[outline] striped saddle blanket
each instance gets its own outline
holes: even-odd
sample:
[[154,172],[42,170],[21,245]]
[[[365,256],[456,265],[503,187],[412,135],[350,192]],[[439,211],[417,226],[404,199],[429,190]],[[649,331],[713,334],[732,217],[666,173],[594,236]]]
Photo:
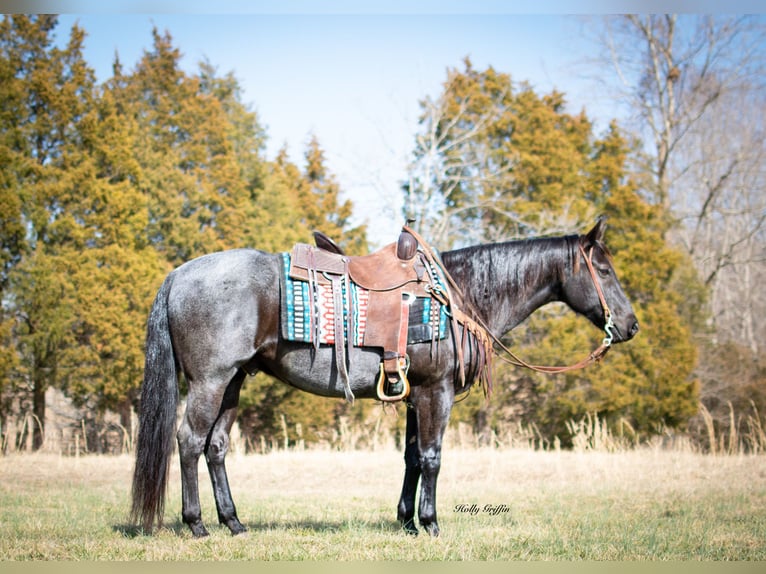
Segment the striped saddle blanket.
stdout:
[[[308,282],[291,278],[289,274],[291,261],[289,253],[283,253],[280,278],[281,296],[281,329],[283,338],[290,341],[314,343],[317,336],[320,344],[335,345],[335,310],[333,284],[315,284],[317,304],[313,305]],[[415,297],[410,305],[407,340],[408,344],[424,342],[446,338],[448,319],[446,307],[430,297]],[[343,316],[345,339],[353,341],[354,346],[363,346],[364,337],[367,326],[367,312],[369,301],[369,292],[352,281],[343,281],[342,286],[342,299],[352,305],[344,304]],[[354,333],[348,334],[348,320],[349,306],[354,314],[352,323],[356,329]],[[434,335],[434,330],[438,324],[438,333]]]

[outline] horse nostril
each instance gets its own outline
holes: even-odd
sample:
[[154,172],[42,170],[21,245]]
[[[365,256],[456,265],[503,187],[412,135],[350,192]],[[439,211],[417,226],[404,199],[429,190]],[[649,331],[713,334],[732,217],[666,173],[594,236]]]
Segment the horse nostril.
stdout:
[[635,321],[632,325],[629,331],[629,337],[631,338],[635,336],[638,333],[639,329],[639,325],[638,321]]

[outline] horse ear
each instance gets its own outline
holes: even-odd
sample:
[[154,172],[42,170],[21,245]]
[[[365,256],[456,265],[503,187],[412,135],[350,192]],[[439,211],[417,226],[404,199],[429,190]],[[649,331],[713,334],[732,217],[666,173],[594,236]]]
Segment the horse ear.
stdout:
[[604,233],[606,229],[606,216],[600,216],[597,221],[593,228],[589,231],[585,237],[585,243],[588,245],[595,245],[595,244],[603,241]]

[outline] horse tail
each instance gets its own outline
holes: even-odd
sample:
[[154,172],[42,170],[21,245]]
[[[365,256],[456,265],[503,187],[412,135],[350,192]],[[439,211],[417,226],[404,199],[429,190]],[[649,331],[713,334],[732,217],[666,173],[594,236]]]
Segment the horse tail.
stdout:
[[178,393],[177,367],[170,334],[168,318],[168,297],[173,281],[172,272],[165,280],[157,293],[148,320],[147,329],[144,376],[141,395],[136,457],[132,487],[132,498],[131,523],[140,525],[147,532],[151,532],[155,521],[161,526],[163,517],[170,458],[174,446]]

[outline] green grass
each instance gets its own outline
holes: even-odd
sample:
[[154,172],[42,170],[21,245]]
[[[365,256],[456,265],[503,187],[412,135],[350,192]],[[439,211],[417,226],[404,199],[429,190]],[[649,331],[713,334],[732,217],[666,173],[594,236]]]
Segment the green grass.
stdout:
[[[523,450],[445,450],[437,503],[442,534],[438,539],[401,533],[394,517],[403,471],[402,455],[395,452],[276,452],[268,455],[230,456],[229,472],[240,517],[249,529],[247,536],[233,537],[216,523],[210,484],[201,465],[203,512],[212,536],[202,540],[194,540],[180,520],[180,488],[176,460],[173,465],[165,528],[151,536],[138,535],[126,522],[132,461],[129,457],[95,457],[65,458],[52,455],[17,455],[0,458],[0,560],[528,560],[766,560],[766,460],[761,456],[714,456],[653,450],[613,453],[536,452]],[[458,504],[506,505],[510,511],[498,514],[454,512]]]

